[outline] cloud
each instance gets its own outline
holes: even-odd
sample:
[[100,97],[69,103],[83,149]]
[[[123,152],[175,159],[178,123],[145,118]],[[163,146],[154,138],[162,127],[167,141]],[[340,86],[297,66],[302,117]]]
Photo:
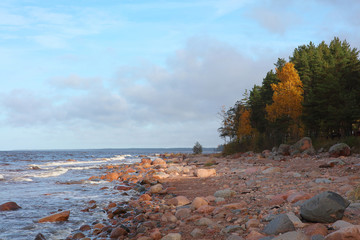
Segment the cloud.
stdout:
[[[163,66],[144,61],[134,66],[121,66],[114,79],[89,78],[73,75],[49,79],[46,91],[15,90],[2,96],[1,103],[6,110],[5,115],[6,124],[18,127],[31,128],[42,127],[46,129],[50,128],[70,135],[75,134],[83,137],[92,133],[95,137],[100,135],[107,139],[104,143],[115,142],[122,146],[165,146],[188,146],[189,142],[199,141],[207,146],[216,145],[217,131],[219,124],[217,113],[223,105],[230,106],[242,97],[244,90],[252,88],[254,83],[260,83],[266,73],[272,66],[272,61],[262,60],[256,61],[243,54],[241,50],[225,43],[211,38],[203,37],[197,37],[189,40],[185,46],[172,54]],[[98,132],[109,132],[102,134]]]

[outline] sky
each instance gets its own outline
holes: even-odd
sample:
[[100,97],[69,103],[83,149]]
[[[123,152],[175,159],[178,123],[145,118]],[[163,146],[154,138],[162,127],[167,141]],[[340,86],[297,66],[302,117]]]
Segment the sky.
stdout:
[[246,88],[250,91],[255,84],[260,85],[267,72],[273,69],[278,58],[289,59],[295,48],[311,43],[318,44],[323,41],[329,43],[335,36],[347,41],[352,48],[360,49],[360,0],[314,0],[310,1],[280,0],[73,0],[40,1],[36,0],[0,0],[0,150],[35,149],[139,148],[150,147],[192,147],[197,140],[204,147],[215,147],[223,142],[216,130],[222,125],[218,114],[223,106],[230,107],[241,98]]

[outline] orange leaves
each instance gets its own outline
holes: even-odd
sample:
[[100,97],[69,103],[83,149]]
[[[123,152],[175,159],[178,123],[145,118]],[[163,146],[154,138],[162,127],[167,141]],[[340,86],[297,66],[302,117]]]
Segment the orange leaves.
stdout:
[[239,121],[239,125],[237,133],[238,138],[241,139],[242,137],[249,136],[252,134],[253,130],[252,126],[251,128],[250,117],[251,113],[250,110],[245,109],[240,116]]
[[270,105],[266,105],[267,119],[273,122],[277,119],[283,117],[287,117],[291,119],[297,123],[302,112],[303,90],[303,85],[293,63],[286,63],[280,72],[277,68],[277,75],[280,80],[279,84],[270,84],[274,92],[272,98],[274,102]]

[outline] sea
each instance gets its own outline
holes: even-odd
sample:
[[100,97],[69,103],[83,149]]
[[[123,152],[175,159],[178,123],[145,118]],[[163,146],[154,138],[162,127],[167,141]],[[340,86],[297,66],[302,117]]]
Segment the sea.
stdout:
[[[145,156],[155,159],[162,153],[192,153],[192,148],[154,149],[101,149],[79,150],[60,150],[0,151],[0,204],[8,202],[15,202],[22,208],[15,211],[0,211],[0,240],[33,240],[38,233],[42,233],[47,239],[55,240],[64,239],[74,231],[84,224],[90,224],[102,219],[106,219],[105,213],[97,210],[92,213],[79,211],[87,206],[90,200],[94,200],[99,208],[104,207],[111,201],[126,201],[139,194],[131,189],[126,197],[121,192],[114,189],[116,182],[109,182],[97,179],[89,180],[90,176],[99,176],[106,172],[103,166],[118,164],[130,164],[138,162]],[[60,210],[71,210],[69,221],[56,223],[36,223],[40,219]],[[204,153],[213,153],[214,149],[204,147]],[[108,187],[106,194],[100,188]]]

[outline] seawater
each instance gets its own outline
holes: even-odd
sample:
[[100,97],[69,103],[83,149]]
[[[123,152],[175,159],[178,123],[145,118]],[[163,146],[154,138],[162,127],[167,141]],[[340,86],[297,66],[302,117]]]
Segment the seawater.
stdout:
[[[90,200],[95,200],[100,208],[105,206],[110,201],[125,201],[138,193],[130,192],[129,196],[124,196],[118,191],[114,190],[115,182],[111,182],[95,180],[87,180],[92,176],[99,176],[106,171],[103,166],[114,164],[128,164],[139,162],[144,154],[154,159],[159,153],[172,152],[190,153],[192,149],[104,149],[102,150],[71,150],[27,151],[0,151],[0,204],[12,201],[16,203],[22,208],[16,211],[6,211],[0,212],[0,240],[34,239],[37,234],[41,233],[48,239],[56,240],[63,239],[84,224],[90,224],[94,221],[106,218],[106,214],[98,210],[96,214],[79,211],[87,206]],[[37,220],[60,210],[71,210],[69,221],[58,223],[37,223]],[[106,191],[100,189],[104,187],[109,187]]]

